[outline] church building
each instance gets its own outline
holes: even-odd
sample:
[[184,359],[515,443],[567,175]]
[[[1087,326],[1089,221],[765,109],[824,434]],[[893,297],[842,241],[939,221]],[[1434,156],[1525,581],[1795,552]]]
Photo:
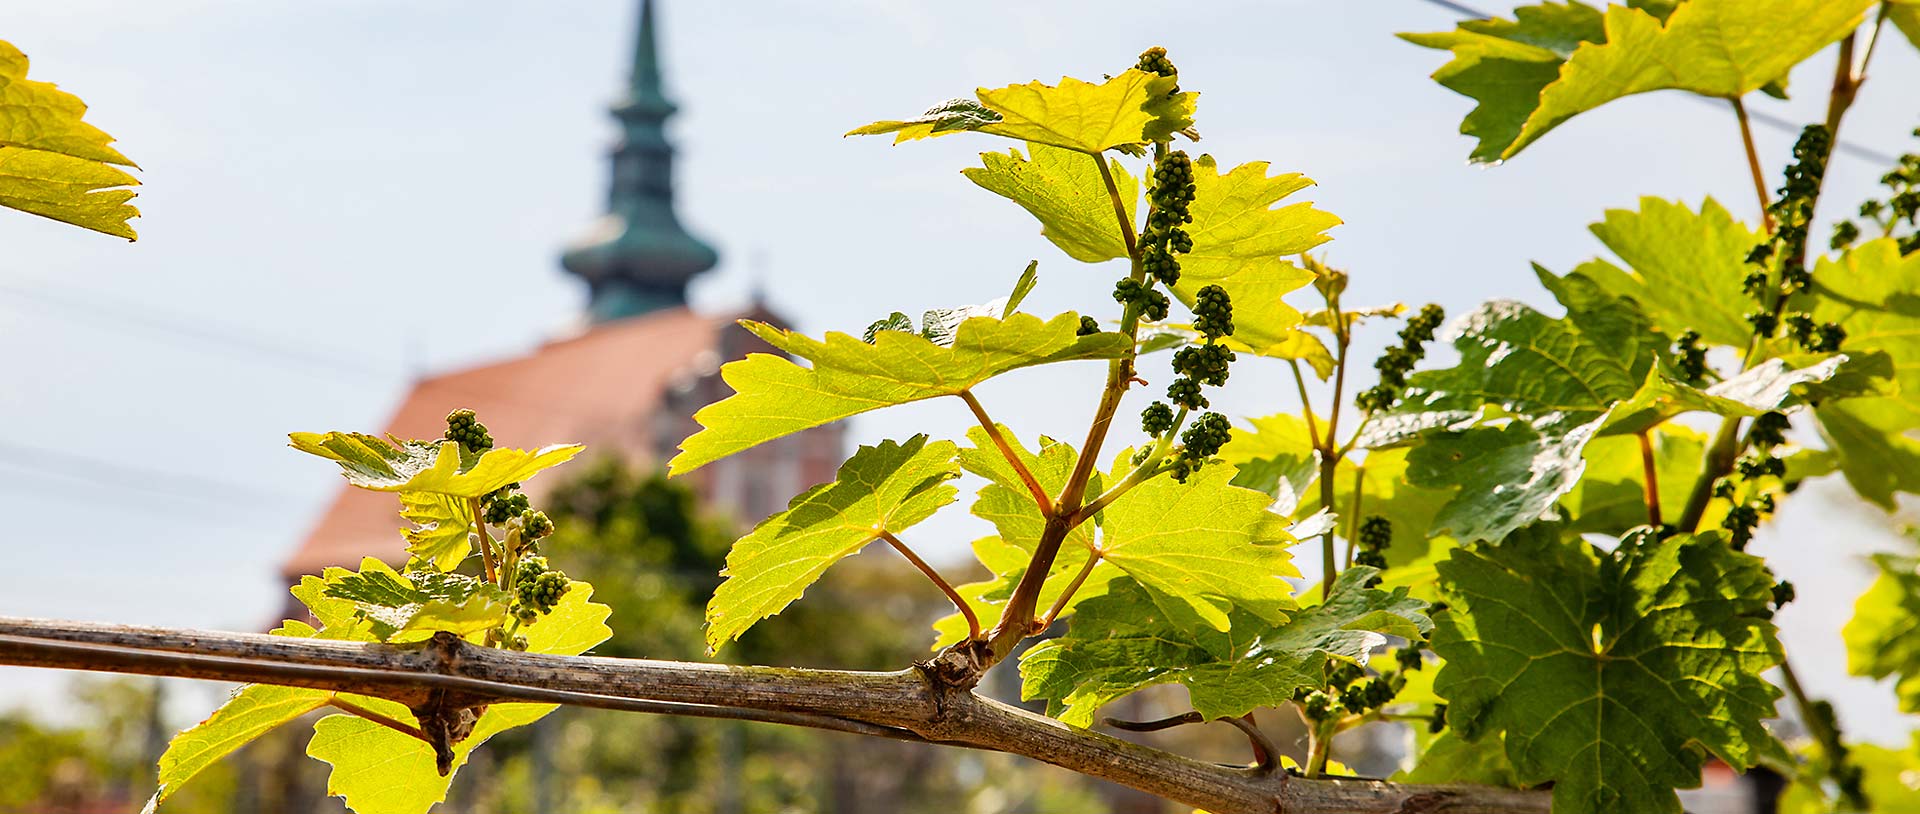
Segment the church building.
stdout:
[[[663,92],[653,3],[642,0],[631,75],[625,95],[612,109],[622,136],[612,154],[608,211],[562,254],[561,266],[587,285],[586,327],[578,334],[546,343],[523,356],[431,376],[415,384],[393,414],[384,431],[403,438],[438,438],[449,410],[474,408],[500,446],[532,448],[555,443],[585,443],[585,458],[612,455],[638,467],[663,467],[685,437],[699,429],[691,416],[698,408],[731,394],[718,373],[720,365],[752,352],[778,352],[735,324],[743,317],[782,325],[780,318],[757,302],[744,313],[702,314],[687,307],[689,280],[717,265],[717,251],[686,231],[675,214],[673,196],[673,151],[665,126],[676,109]],[[708,510],[747,525],[785,508],[787,501],[811,484],[831,480],[842,458],[842,428],[832,424],[786,437],[709,465],[684,477]],[[402,521],[391,496],[342,486],[325,513],[281,569],[289,583],[330,566],[352,566],[365,556],[377,556],[397,564],[405,560]],[[529,494],[538,503],[541,481],[534,481]]]

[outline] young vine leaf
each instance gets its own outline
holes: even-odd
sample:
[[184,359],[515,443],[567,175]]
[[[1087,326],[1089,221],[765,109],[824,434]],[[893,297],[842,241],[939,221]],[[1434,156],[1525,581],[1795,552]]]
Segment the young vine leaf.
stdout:
[[[1291,586],[1281,577],[1300,576],[1291,561],[1290,546],[1294,541],[1285,518],[1268,511],[1272,500],[1264,493],[1230,485],[1238,470],[1225,464],[1207,464],[1184,483],[1169,477],[1154,477],[1143,482],[1105,508],[1098,550],[1102,557],[1142,584],[1163,611],[1162,616],[1181,629],[1228,630],[1231,611],[1240,610],[1271,625],[1279,623],[1296,607]],[[1107,481],[1117,484],[1127,476],[1129,452],[1123,452]]]
[[724,582],[717,589],[707,607],[707,642],[710,652],[735,639],[760,620],[780,612],[835,563],[886,533],[897,533],[929,517],[956,498],[958,490],[948,482],[960,475],[955,444],[945,441],[930,442],[923,434],[902,443],[887,441],[875,446],[863,446],[841,466],[833,483],[820,485],[794,498],[788,509],[761,522],[751,533],[735,542],[728,556]]
[[1139,148],[1191,127],[1198,93],[1173,93],[1178,79],[1130,69],[1097,85],[1065,76],[1056,87],[1037,82],[977,91],[978,104],[961,99],[942,103],[915,119],[879,121],[850,131],[847,136],[895,134],[895,144],[957,132],[975,131],[1097,155],[1113,148]]
[[686,439],[668,467],[672,474],[681,474],[758,444],[875,409],[937,397],[958,395],[994,376],[1019,368],[1068,360],[1118,358],[1131,348],[1125,335],[1105,332],[1078,337],[1079,315],[1070,312],[1045,321],[1022,312],[1001,319],[973,318],[959,325],[953,345],[944,347],[917,335],[892,330],[876,332],[873,344],[843,333],[829,332],[824,342],[757,322],[742,324],[776,348],[812,362],[809,369],[780,356],[758,353],[722,366],[722,376],[735,394],[699,410],[694,416],[703,429]]
[[0,40],[0,205],[130,240],[138,237],[128,222],[140,213],[131,203],[139,180],[113,165],[133,167],[135,163],[110,146],[114,138],[83,120],[86,105],[78,98],[57,88],[53,83],[27,79],[29,59],[12,44]]
[[1773,577],[1758,558],[1732,551],[1719,533],[1659,538],[1645,529],[1622,540],[1615,552],[1602,552],[1554,524],[1540,524],[1515,533],[1499,544],[1458,550],[1438,567],[1450,608],[1436,615],[1432,647],[1445,661],[1434,689],[1449,702],[1446,720],[1461,736],[1474,740],[1504,734],[1506,753],[1523,785],[1553,780],[1553,809],[1558,814],[1596,814],[1619,811],[1680,813],[1674,789],[1696,787],[1708,753],[1741,772],[1763,759],[1789,760],[1764,725],[1780,692],[1760,676],[1783,659],[1769,616]]
[[512,483],[528,480],[542,471],[572,459],[584,448],[579,444],[554,445],[535,450],[496,448],[477,455],[465,454],[460,444],[443,441],[406,441],[399,443],[364,433],[332,432],[324,433],[294,433],[289,436],[293,448],[337,462],[351,485],[371,491],[436,494],[464,498],[479,498]]
[[255,684],[242,686],[205,721],[180,733],[169,744],[158,763],[158,787],[143,809],[143,814],[152,814],[177,789],[204,769],[270,731],[325,706],[333,694],[323,690]]
[[1681,414],[1700,413],[1748,418],[1772,411],[1786,411],[1816,400],[1857,395],[1861,393],[1820,386],[1833,379],[1850,357],[1842,354],[1810,356],[1811,365],[1796,369],[1780,358],[1770,359],[1732,377],[1704,388],[1687,384],[1658,369],[1650,370],[1643,386],[1630,398],[1618,404],[1600,430],[1603,435],[1636,433],[1652,429]]
[[1031,158],[1023,157],[1017,148],[1004,153],[990,152],[981,154],[982,166],[961,171],[971,181],[1022,206],[1042,223],[1042,235],[1073,259],[1090,264],[1128,257],[1128,251],[1118,227],[1113,203],[1095,161],[1107,162],[1129,222],[1134,222],[1140,190],[1139,183],[1123,164],[1103,156],[1091,159],[1083,153],[1038,143],[1027,145]]
[[1567,119],[1627,95],[1674,88],[1716,98],[1736,99],[1785,79],[1792,67],[1855,29],[1875,0],[1692,0],[1676,7],[1664,22],[1646,9],[1610,5],[1603,14],[1574,1],[1561,8],[1550,4],[1528,8],[1513,21],[1465,21],[1452,33],[1402,35],[1418,45],[1451,50],[1455,58],[1434,75],[1438,82],[1482,102],[1461,128],[1481,140],[1473,155],[1476,161],[1507,160]]
[[402,492],[398,495],[402,505],[401,516],[414,527],[401,530],[408,543],[407,550],[415,562],[427,564],[441,571],[453,571],[473,553],[473,546],[469,539],[471,508],[465,499],[435,492]]
[[[1765,238],[1738,221],[1719,203],[1708,197],[1695,212],[1682,203],[1643,196],[1638,210],[1612,209],[1588,229],[1628,267],[1623,269],[1603,259],[1590,260],[1575,270],[1615,294],[1635,300],[1655,328],[1672,337],[1693,329],[1708,343],[1745,349],[1753,329],[1744,317],[1754,305],[1739,283],[1752,269],[1745,256]],[[1688,296],[1672,296],[1682,290]]]
[[1267,162],[1248,162],[1222,174],[1212,156],[1203,155],[1193,162],[1195,196],[1190,206],[1192,250],[1180,255],[1180,279],[1171,292],[1190,308],[1199,290],[1213,284],[1225,289],[1233,304],[1234,340],[1258,353],[1276,345],[1283,352],[1298,342],[1294,327],[1301,322],[1302,314],[1282,300],[1283,296],[1306,285],[1314,277],[1281,257],[1303,253],[1331,239],[1324,232],[1342,222],[1337,217],[1303,202],[1274,207],[1292,194],[1313,185],[1313,181],[1295,172],[1269,176]]
[[1327,602],[1298,612],[1283,624],[1273,626],[1248,613],[1236,612],[1230,629],[1201,631],[1189,636],[1168,636],[1168,627],[1175,624],[1150,593],[1131,580],[1112,582],[1104,596],[1081,603],[1067,635],[1038,644],[1021,660],[1024,699],[1048,698],[1050,712],[1071,724],[1089,726],[1099,706],[1150,685],[1177,683],[1186,686],[1195,709],[1207,719],[1240,716],[1258,707],[1289,703],[1297,689],[1321,686],[1329,658],[1362,664],[1368,652],[1384,642],[1383,634],[1423,641],[1431,627],[1423,602],[1408,598],[1404,590],[1389,592],[1364,587],[1379,572],[1363,565],[1344,570]]

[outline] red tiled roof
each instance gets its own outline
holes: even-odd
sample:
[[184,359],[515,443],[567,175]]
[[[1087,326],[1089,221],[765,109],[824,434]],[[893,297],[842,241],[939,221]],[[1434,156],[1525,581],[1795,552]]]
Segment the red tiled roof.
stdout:
[[[461,406],[476,410],[500,446],[534,448],[555,443],[585,443],[590,454],[613,453],[634,461],[654,461],[652,420],[668,388],[681,378],[708,373],[725,360],[718,355],[721,331],[733,322],[733,316],[715,317],[677,308],[595,326],[578,336],[547,344],[525,356],[431,377],[418,383],[407,395],[385,430],[403,438],[435,438],[443,432],[446,413]],[[392,495],[343,487],[323,516],[281,569],[290,582],[331,565],[351,565],[369,554],[397,562],[405,557],[398,503]]]

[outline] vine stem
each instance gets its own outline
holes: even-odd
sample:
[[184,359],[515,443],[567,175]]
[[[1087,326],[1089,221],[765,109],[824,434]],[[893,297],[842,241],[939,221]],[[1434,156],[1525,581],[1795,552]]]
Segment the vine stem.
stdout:
[[950,599],[969,624],[970,633],[969,640],[978,640],[981,636],[981,628],[977,617],[967,602],[948,581],[893,534],[889,531],[882,529],[876,529],[877,538],[884,540],[918,569]]
[[1309,437],[1314,440],[1317,448],[1319,436],[1316,416],[1311,404],[1304,378],[1298,360],[1288,359],[1287,361],[1292,371],[1301,403],[1304,416],[1309,432]]
[[[1321,455],[1320,469],[1321,505],[1326,508],[1333,508],[1336,498],[1336,487],[1334,481],[1340,456],[1335,454],[1338,423],[1342,401],[1348,359],[1349,337],[1337,294],[1328,294],[1328,303],[1337,344],[1337,351],[1332,398],[1324,440],[1316,439],[1315,444]],[[1330,527],[1322,535],[1322,579],[1321,586],[1322,602],[1327,600],[1337,576],[1338,564],[1334,540],[1334,528]]]
[[434,743],[418,728],[334,695],[326,704],[349,714],[359,717],[430,744]]
[[469,644],[448,633],[412,646],[0,617],[0,664],[273,684],[384,697],[411,706],[438,694],[464,704],[513,702],[550,703],[636,712],[750,720],[1008,753],[1033,759],[1219,814],[1398,814],[1418,810],[1468,814],[1548,814],[1550,792],[1478,786],[1397,784],[1374,780],[1309,780],[1208,763],[1060,723],[934,680],[930,671],[855,672],[521,653]]
[[1065,609],[1074,595],[1084,584],[1094,569],[1102,559],[1100,552],[1092,550],[1086,563],[1079,571],[1041,620],[1036,620],[1034,633],[1042,632],[1051,625]]
[[[1130,304],[1123,311],[1119,330],[1129,338],[1130,350],[1125,356],[1110,361],[1108,375],[1077,460],[1047,520],[1026,569],[1012,592],[993,631],[987,636],[989,644],[982,669],[1006,657],[1034,628],[1039,595],[1066,534],[1074,527],[1074,517],[1082,503],[1099,454],[1121,400],[1134,376],[1133,357],[1137,350],[1138,313]],[[1139,282],[1145,277],[1132,225],[1105,155],[1090,155],[1100,171],[1130,260],[1130,279]],[[1155,150],[1164,151],[1164,145],[1157,145]]]
[[1026,486],[1043,516],[1053,512],[1053,504],[1048,494],[1029,469],[1014,451],[997,424],[990,418],[977,398],[968,390],[962,390],[959,395],[967,405],[985,431]]
[[1771,203],[1765,180],[1765,174],[1758,156],[1748,113],[1741,99],[1736,97],[1729,100],[1735,112],[1750,175],[1760,209],[1764,231],[1772,232],[1775,226],[1770,209]]
[[488,582],[498,585],[498,580],[492,554],[492,547],[490,537],[487,531],[479,499],[468,499],[477,539],[482,555],[484,575]]
[[1644,478],[1644,497],[1648,512],[1649,525],[1657,529],[1663,525],[1655,455],[1650,436],[1650,431],[1643,430],[1636,434],[1638,439]]
[[1357,546],[1364,487],[1365,462],[1356,465],[1354,474],[1353,491],[1350,507],[1348,525],[1346,567],[1352,567]]

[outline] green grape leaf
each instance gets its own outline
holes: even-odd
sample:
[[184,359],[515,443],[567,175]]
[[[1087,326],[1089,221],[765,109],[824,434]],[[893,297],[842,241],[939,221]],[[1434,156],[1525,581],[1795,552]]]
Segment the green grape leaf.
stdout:
[[[331,766],[326,793],[343,798],[348,808],[361,814],[424,814],[445,799],[454,774],[439,776],[433,749],[425,742],[361,717],[337,713],[317,721],[306,754]],[[499,732],[533,723],[558,707],[547,704],[502,703],[489,705],[476,721],[470,735],[453,746],[455,755],[454,770],[464,766],[474,750]],[[355,702],[398,720],[411,720],[411,713],[402,705],[378,699],[355,698]]]
[[[1814,286],[1790,305],[1808,312],[1818,322],[1836,322],[1846,329],[1845,352],[1855,358],[1884,353],[1892,378],[1889,395],[1824,403],[1814,410],[1820,428],[1850,484],[1858,494],[1892,511],[1895,492],[1920,493],[1920,297],[1920,252],[1902,256],[1893,240],[1878,239],[1858,245],[1838,258],[1822,258],[1814,268]],[[1806,354],[1784,353],[1788,363],[1805,365]]]
[[[1221,463],[1203,466],[1183,484],[1166,475],[1150,478],[1117,499],[1103,511],[1098,554],[1146,587],[1179,625],[1228,630],[1230,612],[1239,609],[1270,624],[1281,622],[1294,607],[1291,587],[1282,577],[1300,576],[1291,559],[1286,519],[1267,510],[1272,501],[1265,493],[1230,485],[1239,470]],[[1129,453],[1123,451],[1108,482],[1123,481]]]
[[1606,42],[1582,44],[1561,68],[1558,79],[1541,91],[1539,108],[1533,112],[1502,158],[1509,158],[1548,131],[1576,115],[1622,97],[1662,89],[1682,89],[1706,96],[1735,99],[1783,78],[1797,64],[1857,28],[1865,11],[1877,0],[1692,0],[1677,7],[1664,23],[1644,11],[1615,5],[1605,11]]
[[289,437],[293,448],[337,462],[349,483],[363,489],[387,492],[424,492],[476,499],[511,483],[526,481],[542,471],[572,459],[584,448],[577,444],[547,446],[538,450],[496,448],[479,455],[462,454],[461,444],[443,441],[406,441],[396,444],[391,440],[361,433],[328,432],[323,433],[292,433]]
[[1920,712],[1920,630],[1913,621],[1920,616],[1920,560],[1907,556],[1877,554],[1872,558],[1879,573],[1868,589],[1855,602],[1853,615],[1841,632],[1846,646],[1849,672],[1854,675],[1883,679],[1896,676],[1895,690],[1902,712]]
[[1229,443],[1221,448],[1220,459],[1239,469],[1232,481],[1233,485],[1264,492],[1274,499],[1272,510],[1291,516],[1307,497],[1306,489],[1317,477],[1320,458],[1308,428],[1302,419],[1289,414],[1276,415],[1249,419],[1252,428],[1234,427]]
[[472,512],[467,499],[431,492],[403,492],[399,495],[402,505],[401,516],[414,526],[401,531],[408,543],[407,549],[414,561],[444,571],[453,571],[475,551],[470,537]]
[[175,735],[158,761],[158,787],[143,809],[143,814],[150,814],[192,777],[221,759],[272,730],[326,705],[334,693],[321,690],[263,685],[246,685],[237,689],[227,701],[204,721]]
[[381,641],[421,641],[442,630],[464,636],[498,626],[507,619],[509,600],[498,588],[478,578],[429,570],[402,575],[375,558],[365,558],[359,573],[341,571],[324,580],[324,596],[352,602],[358,615],[369,623],[372,634]]
[[1194,163],[1195,198],[1189,209],[1193,222],[1185,226],[1192,239],[1192,250],[1178,256],[1182,274],[1171,292],[1190,308],[1199,289],[1211,284],[1223,287],[1233,304],[1234,340],[1256,350],[1298,341],[1291,330],[1303,319],[1301,313],[1280,299],[1312,281],[1312,274],[1280,258],[1305,252],[1331,239],[1324,232],[1342,222],[1306,201],[1273,208],[1285,198],[1315,183],[1297,172],[1269,176],[1267,162],[1248,162],[1222,174],[1211,155],[1201,155]]
[[1438,567],[1451,608],[1435,617],[1433,648],[1445,661],[1434,687],[1449,703],[1447,722],[1461,736],[1472,741],[1505,733],[1505,751],[1521,784],[1553,781],[1553,810],[1562,814],[1682,811],[1674,789],[1698,787],[1703,762],[1710,752],[1740,772],[1764,759],[1789,759],[1764,725],[1780,692],[1760,676],[1783,657],[1768,616],[1772,578],[1759,558],[1730,550],[1720,533],[1659,538],[1647,531],[1631,535],[1613,552],[1603,552],[1552,524],[1541,524],[1512,535],[1499,545],[1457,550]]
[[1520,9],[1515,20],[1465,21],[1453,32],[1402,36],[1419,45],[1452,51],[1453,59],[1433,76],[1440,84],[1481,102],[1462,125],[1462,132],[1480,138],[1472,158],[1485,163],[1508,159],[1558,125],[1579,114],[1628,95],[1674,88],[1712,97],[1735,99],[1757,89],[1780,95],[1792,67],[1856,28],[1874,0],[1696,0],[1675,6],[1661,3],[1658,7],[1609,6],[1603,14],[1576,2],[1561,6],[1547,4]]
[[824,342],[750,320],[741,324],[776,348],[814,363],[810,369],[773,354],[754,354],[722,366],[722,377],[736,394],[699,410],[694,417],[703,429],[686,439],[668,467],[675,476],[769,440],[876,409],[930,398],[957,395],[996,375],[1024,367],[1068,360],[1119,358],[1131,349],[1127,336],[1110,332],[1078,337],[1079,315],[1069,312],[1044,321],[1029,314],[1013,314],[1001,319],[974,318],[959,325],[953,346],[943,347],[917,335],[880,330],[871,345],[845,333],[829,332]]
[[1428,489],[1458,488],[1452,500],[1435,516],[1429,533],[1444,533],[1463,541],[1497,540],[1550,514],[1557,500],[1577,484],[1585,470],[1583,450],[1605,421],[1604,416],[1582,424],[1532,424],[1516,421],[1499,427],[1484,426],[1433,435],[1408,453],[1407,477],[1413,485]]
[[1173,93],[1178,79],[1130,69],[1097,85],[1066,76],[1056,87],[1037,82],[977,91],[978,103],[956,99],[937,106],[916,119],[879,121],[848,131],[847,136],[894,134],[896,144],[955,132],[976,131],[1093,154],[1116,148],[1139,147],[1154,141],[1162,141],[1190,127],[1198,93]]
[[1114,207],[1096,162],[1108,162],[1129,223],[1134,223],[1140,184],[1121,163],[1102,156],[1090,157],[1080,152],[1036,143],[1027,145],[1032,159],[1024,158],[1017,148],[1004,153],[982,153],[983,167],[964,169],[963,174],[975,183],[1018,204],[1042,223],[1042,235],[1075,260],[1092,263],[1129,257]]
[[136,196],[129,188],[140,183],[135,177],[111,165],[135,166],[132,161],[110,146],[114,138],[83,120],[87,106],[78,98],[57,88],[53,83],[27,79],[29,60],[19,49],[0,40],[0,205],[130,240],[138,237],[127,221],[140,213],[128,202]]
[[1277,706],[1291,699],[1295,689],[1322,684],[1324,666],[1330,658],[1361,664],[1370,650],[1384,643],[1383,634],[1423,640],[1431,625],[1424,613],[1426,605],[1400,591],[1391,593],[1363,587],[1378,571],[1358,565],[1343,571],[1326,603],[1304,609],[1276,627],[1246,612],[1237,612],[1229,630],[1180,633],[1149,592],[1130,580],[1111,583],[1105,596],[1082,602],[1066,636],[1037,644],[1021,660],[1023,699],[1049,698],[1049,712],[1074,725],[1088,726],[1099,706],[1149,685],[1176,683],[1186,686],[1195,709],[1208,719],[1243,715],[1260,706]]
[[1770,359],[1731,378],[1705,387],[1698,387],[1684,383],[1657,369],[1650,370],[1646,381],[1634,396],[1616,406],[1602,429],[1603,435],[1636,433],[1652,429],[1681,414],[1701,412],[1723,416],[1750,417],[1771,411],[1784,410],[1804,404],[1809,387],[1832,379],[1849,357],[1837,354],[1820,357],[1809,366],[1795,369],[1781,359]]
[[1489,404],[1515,414],[1583,423],[1639,391],[1661,350],[1666,347],[1665,338],[1651,330],[1632,303],[1609,296],[1583,277],[1554,277],[1543,272],[1540,278],[1558,293],[1569,314],[1556,320],[1513,300],[1488,301],[1449,329],[1462,360],[1453,368],[1417,372],[1409,378],[1405,398],[1395,413],[1441,413],[1467,415]]
[[[1649,512],[1645,502],[1644,471],[1639,439],[1629,434],[1596,438],[1582,451],[1586,465],[1581,481],[1563,496],[1559,505],[1571,532],[1620,535],[1632,528],[1649,524]],[[1677,424],[1667,424],[1649,433],[1654,452],[1656,480],[1662,508],[1670,516],[1686,504],[1704,458],[1706,439],[1702,433]]]
[[1577,268],[1573,274],[1587,276],[1612,293],[1635,300],[1655,328],[1674,338],[1691,328],[1710,344],[1745,348],[1753,333],[1744,315],[1753,309],[1752,301],[1743,291],[1743,280],[1751,269],[1744,258],[1764,237],[1738,221],[1712,197],[1703,201],[1697,214],[1681,203],[1643,196],[1638,210],[1612,209],[1589,230],[1627,266],[1628,271],[1603,260],[1593,260]]
[[879,538],[882,533],[896,533],[914,525],[956,499],[957,489],[947,482],[959,476],[956,445],[946,441],[929,442],[923,434],[902,443],[887,441],[875,446],[863,446],[841,466],[833,483],[821,484],[794,498],[788,509],[761,522],[751,533],[734,543],[722,575],[726,578],[707,605],[707,642],[710,652],[737,638],[759,620],[778,613],[799,597],[828,567]]
[[1561,66],[1581,43],[1605,41],[1602,13],[1576,1],[1562,5],[1547,3],[1517,8],[1513,20],[1493,19],[1461,21],[1454,31],[1398,35],[1403,39],[1424,47],[1452,51],[1452,59],[1431,76],[1439,84],[1480,103],[1464,118],[1459,131],[1478,140],[1470,158],[1479,163],[1496,163],[1502,159],[1540,103],[1541,92],[1559,77]]

